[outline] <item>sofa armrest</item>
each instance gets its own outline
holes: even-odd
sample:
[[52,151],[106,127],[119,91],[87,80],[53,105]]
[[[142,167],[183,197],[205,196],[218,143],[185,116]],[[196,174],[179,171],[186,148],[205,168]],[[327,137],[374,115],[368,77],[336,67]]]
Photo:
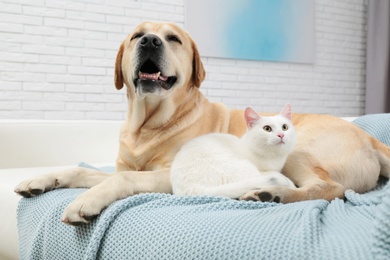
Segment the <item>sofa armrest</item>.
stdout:
[[91,163],[109,163],[114,164],[117,156],[119,145],[119,134],[122,121],[70,121],[48,120],[0,120],[0,137],[1,141],[0,150],[0,168],[11,168],[55,166],[62,165],[76,165],[81,161],[85,161]]

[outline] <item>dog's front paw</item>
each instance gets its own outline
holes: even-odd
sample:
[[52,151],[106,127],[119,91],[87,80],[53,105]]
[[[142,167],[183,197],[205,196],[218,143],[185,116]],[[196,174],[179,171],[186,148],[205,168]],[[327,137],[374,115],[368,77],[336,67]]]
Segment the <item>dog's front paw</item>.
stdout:
[[84,193],[79,196],[75,201],[68,205],[63,214],[61,220],[63,223],[76,226],[89,223],[97,217],[106,206],[102,201],[90,196],[85,196],[88,194]]
[[51,190],[58,186],[58,182],[57,179],[51,176],[45,175],[47,176],[43,176],[36,178],[23,181],[16,186],[14,190],[14,192],[15,192],[27,198],[42,194],[43,193]]
[[269,190],[265,189],[259,189],[261,190],[256,190],[250,191],[240,197],[240,200],[254,201],[269,202],[274,202],[279,203],[282,201],[282,197],[281,195],[277,195],[273,192]]

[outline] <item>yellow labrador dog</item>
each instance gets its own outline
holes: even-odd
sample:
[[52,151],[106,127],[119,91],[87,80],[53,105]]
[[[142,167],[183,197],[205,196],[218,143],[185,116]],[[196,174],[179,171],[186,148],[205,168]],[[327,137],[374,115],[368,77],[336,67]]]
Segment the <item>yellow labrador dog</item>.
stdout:
[[[63,222],[75,225],[89,222],[114,201],[139,193],[151,192],[172,193],[169,175],[172,161],[179,148],[187,141],[200,135],[213,132],[225,132],[240,136],[247,130],[242,111],[227,109],[223,104],[211,103],[200,93],[199,88],[205,77],[205,72],[196,45],[187,33],[174,24],[145,22],[141,24],[123,41],[118,52],[115,67],[115,85],[118,90],[126,86],[128,101],[128,114],[120,133],[120,145],[115,174],[110,175],[86,168],[76,168],[39,177],[21,182],[14,190],[25,197],[31,197],[53,189],[67,187],[84,187],[90,189],[82,194],[66,208],[62,218]],[[380,173],[389,178],[390,172],[390,149],[350,123],[334,117],[323,115],[294,115],[293,121],[298,135],[298,145],[289,158],[283,172],[297,185],[297,189],[276,186],[272,187],[260,187],[243,195],[242,199],[273,201],[277,197],[284,203],[314,199],[322,199],[331,200],[337,197],[343,198],[345,189],[352,189],[358,192],[364,192],[374,188]]]

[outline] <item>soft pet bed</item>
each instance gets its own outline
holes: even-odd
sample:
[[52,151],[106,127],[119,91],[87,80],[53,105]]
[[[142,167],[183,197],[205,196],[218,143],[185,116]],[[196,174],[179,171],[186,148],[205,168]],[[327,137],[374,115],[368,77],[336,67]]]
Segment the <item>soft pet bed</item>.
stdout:
[[[382,180],[376,189],[364,194],[358,194],[352,191],[346,191],[346,201],[337,199],[330,202],[319,200],[285,204],[238,201],[224,198],[203,196],[195,197],[182,197],[166,194],[141,194],[118,201],[109,206],[98,218],[89,225],[74,227],[61,223],[60,218],[65,207],[85,189],[65,189],[55,190],[33,198],[22,199],[19,204],[17,215],[21,259],[376,259],[390,259],[390,185],[386,180]],[[355,123],[386,144],[390,146],[390,114],[359,117]]]

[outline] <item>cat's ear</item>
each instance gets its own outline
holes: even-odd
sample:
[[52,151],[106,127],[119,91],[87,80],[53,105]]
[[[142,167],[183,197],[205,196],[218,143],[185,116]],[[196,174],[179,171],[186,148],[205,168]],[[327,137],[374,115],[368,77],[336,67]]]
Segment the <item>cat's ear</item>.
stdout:
[[280,114],[281,115],[289,119],[290,120],[292,120],[292,111],[291,106],[290,104],[286,104],[286,105],[283,109]]
[[248,106],[245,110],[245,117],[246,123],[248,127],[249,128],[253,127],[254,124],[260,119],[260,115],[251,108],[249,107]]

